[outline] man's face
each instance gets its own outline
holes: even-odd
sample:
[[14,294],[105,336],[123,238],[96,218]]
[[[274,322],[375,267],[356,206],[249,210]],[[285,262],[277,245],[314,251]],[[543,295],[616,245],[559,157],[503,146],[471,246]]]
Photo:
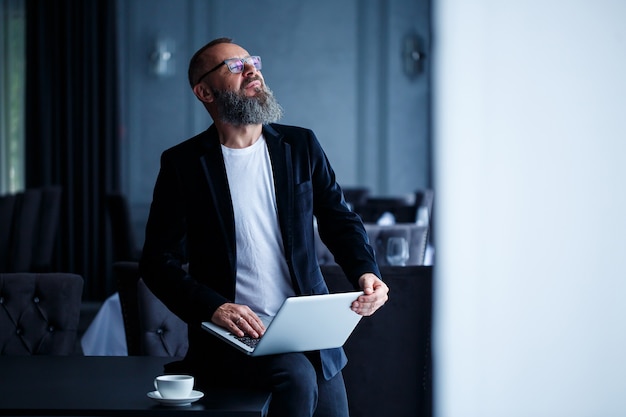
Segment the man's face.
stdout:
[[[275,99],[272,92],[265,84],[261,72],[256,68],[255,63],[246,50],[235,44],[218,44],[207,52],[206,69],[218,68],[202,77],[201,83],[205,84],[209,91],[209,105],[214,107],[221,121],[237,126],[252,124],[264,124],[278,121],[282,116],[282,109]],[[242,69],[240,73],[233,73],[228,66],[234,64],[240,67],[235,70]],[[231,60],[227,64],[219,65],[226,60]]]

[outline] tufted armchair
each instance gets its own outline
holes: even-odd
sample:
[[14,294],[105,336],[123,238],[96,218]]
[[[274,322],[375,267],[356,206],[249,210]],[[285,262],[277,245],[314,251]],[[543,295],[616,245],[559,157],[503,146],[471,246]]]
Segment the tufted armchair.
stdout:
[[140,277],[137,262],[124,261],[115,263],[113,267],[117,282],[125,329],[128,353],[130,355],[183,357],[188,350],[187,324],[167,308],[149,289]]
[[77,331],[80,315],[83,279],[80,275],[66,273],[0,273],[0,355],[68,355],[76,353]]

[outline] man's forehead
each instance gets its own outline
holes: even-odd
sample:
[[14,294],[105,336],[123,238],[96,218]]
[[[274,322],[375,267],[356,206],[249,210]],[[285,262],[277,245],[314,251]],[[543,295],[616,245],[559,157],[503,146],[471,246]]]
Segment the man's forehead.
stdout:
[[212,48],[207,51],[207,57],[211,60],[218,62],[220,62],[230,58],[238,57],[242,58],[249,55],[247,51],[240,46],[236,44],[230,43],[222,43],[216,45]]

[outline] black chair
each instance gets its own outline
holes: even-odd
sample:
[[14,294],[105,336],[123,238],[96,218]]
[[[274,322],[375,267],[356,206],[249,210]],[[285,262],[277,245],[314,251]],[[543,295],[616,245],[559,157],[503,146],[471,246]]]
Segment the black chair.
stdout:
[[0,355],[71,355],[80,353],[77,349],[77,335],[80,313],[83,284],[83,278],[79,275],[67,273],[0,273]]
[[106,198],[107,210],[109,214],[112,235],[114,259],[116,262],[121,261],[138,261],[141,255],[141,251],[137,246],[133,230],[130,212],[127,199],[123,194],[117,193],[109,193]]
[[[381,266],[382,277],[390,289],[389,302],[373,315],[362,319],[344,346],[349,361],[343,372],[349,403],[351,417],[404,416],[419,417],[430,417],[432,413],[432,365],[431,342],[432,276],[432,266],[411,266],[405,267]],[[331,293],[354,290],[338,265],[323,265],[321,269]]]
[[415,204],[418,208],[424,208],[428,216],[427,221],[430,225],[432,216],[434,203],[434,190],[430,189],[424,189],[422,190],[417,190],[415,193]]
[[393,215],[396,223],[415,223],[417,216],[417,206],[414,195],[406,195],[408,196],[388,197],[370,197],[363,203],[354,206],[354,210],[361,218],[366,223],[376,223],[384,213],[389,213]]
[[367,187],[344,187],[343,190],[344,197],[347,203],[348,203],[353,207],[359,206],[365,203],[370,194],[370,189]]
[[39,212],[42,202],[42,194],[40,189],[29,189],[18,195],[18,199],[16,203],[16,212],[14,216],[13,230],[12,235],[11,272],[33,272],[31,267],[33,254],[36,243]]
[[0,196],[0,272],[9,272],[11,259],[10,254],[12,250],[11,245],[11,241],[13,225],[13,219],[15,211],[14,209],[17,198],[17,196],[13,194]]
[[123,261],[125,262],[115,262],[113,268],[118,287],[126,337],[128,355],[143,356],[154,356],[181,357],[185,355],[188,349],[187,324],[170,311],[148,288],[140,277],[138,266],[137,262]]
[[57,185],[39,188],[29,189],[19,193],[0,197],[0,221],[2,222],[0,236],[0,258],[0,272],[48,272],[52,270],[53,253],[59,228],[61,197],[62,190]]
[[32,270],[36,272],[48,272],[52,270],[52,265],[53,253],[55,246],[59,228],[62,190],[61,186],[49,186],[41,189],[41,204],[39,214],[38,235],[32,258]]
[[[430,189],[424,189],[415,191],[417,210],[417,218],[416,223],[421,226],[428,226],[428,231],[427,244],[434,248],[433,218],[434,220],[434,190]],[[430,262],[432,262],[431,258]]]

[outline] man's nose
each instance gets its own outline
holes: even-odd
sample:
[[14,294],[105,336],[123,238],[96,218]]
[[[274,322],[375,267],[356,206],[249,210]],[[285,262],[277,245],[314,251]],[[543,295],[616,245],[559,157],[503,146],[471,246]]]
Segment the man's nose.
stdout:
[[258,71],[254,65],[252,63],[248,62],[244,62],[244,68],[243,70],[244,76],[248,76],[253,75]]

